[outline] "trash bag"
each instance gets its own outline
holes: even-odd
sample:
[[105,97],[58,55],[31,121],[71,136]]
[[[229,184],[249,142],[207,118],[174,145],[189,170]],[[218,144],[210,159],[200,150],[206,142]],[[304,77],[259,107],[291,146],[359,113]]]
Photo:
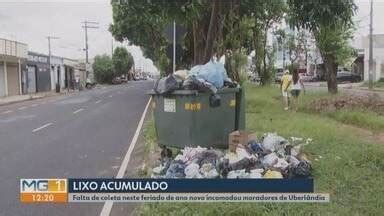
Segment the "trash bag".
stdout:
[[289,164],[286,160],[279,158],[278,159],[277,163],[273,165],[273,169],[274,168],[281,170],[284,170],[288,168]]
[[263,157],[261,161],[264,168],[270,168],[274,166],[276,164],[277,164],[279,159],[277,155],[275,154],[277,153],[271,153]]
[[157,81],[154,86],[153,90],[158,94],[165,95],[171,93],[176,90],[179,89],[180,89],[182,82],[182,80],[181,80],[172,74],[170,75],[162,78],[158,80]]
[[185,147],[182,151],[181,149],[182,154],[178,154],[175,158],[175,160],[179,160],[183,161],[187,165],[191,163],[200,157],[200,153],[206,151],[207,149],[199,146],[197,147]]
[[249,174],[249,178],[255,179],[258,178],[262,178],[262,174],[264,170],[262,169],[253,169],[255,170],[251,170]]
[[212,84],[208,82],[203,79],[199,79],[194,75],[189,75],[185,80],[182,85],[182,88],[188,90],[197,90],[201,92],[209,92],[212,94],[216,94],[217,92],[217,88]]
[[301,161],[295,166],[290,167],[289,172],[289,178],[305,178],[310,176],[311,174],[311,170],[312,168],[310,163],[306,161]]
[[267,170],[267,171],[264,175],[263,177],[265,178],[272,179],[282,179],[283,177],[281,173],[277,171],[275,171]]
[[184,177],[189,178],[202,178],[204,177],[200,174],[199,169],[199,165],[195,163],[192,163],[190,164],[186,167],[184,171],[186,176]]
[[300,162],[296,157],[289,155],[285,158],[287,158],[287,161],[291,167],[297,166]]
[[275,133],[269,133],[264,136],[262,144],[263,149],[267,151],[273,152],[283,147],[283,145],[287,143],[287,142],[284,138],[279,136]]
[[219,175],[215,167],[216,166],[210,163],[206,163],[202,165],[199,171],[200,171],[200,172],[204,178],[217,178]]
[[194,162],[200,165],[201,166],[204,164],[208,164],[206,163],[213,164],[215,167],[219,159],[223,157],[223,153],[221,151],[215,150],[205,150],[207,151],[200,152],[196,157],[193,162]]
[[188,75],[188,71],[186,70],[177,70],[179,71],[175,71],[174,74],[174,75],[178,77],[179,79],[184,80],[186,79]]
[[211,61],[210,61],[204,65],[197,65],[192,68],[191,69],[189,73],[190,74],[194,75],[198,78],[202,79],[212,84],[217,88],[222,88],[224,85],[224,80],[227,80],[228,78],[224,65],[219,62]]
[[261,156],[259,155],[264,155],[264,151],[260,144],[255,141],[256,140],[252,140],[248,142],[248,146],[252,151],[253,153],[258,155]]
[[186,166],[185,165],[182,161],[178,160],[174,160],[170,165],[166,173],[165,178],[184,178],[185,176],[185,175],[184,171]]
[[247,173],[245,169],[241,169],[243,170],[238,170],[230,171],[227,176],[228,179],[236,179],[245,178],[249,178],[250,174],[251,173]]

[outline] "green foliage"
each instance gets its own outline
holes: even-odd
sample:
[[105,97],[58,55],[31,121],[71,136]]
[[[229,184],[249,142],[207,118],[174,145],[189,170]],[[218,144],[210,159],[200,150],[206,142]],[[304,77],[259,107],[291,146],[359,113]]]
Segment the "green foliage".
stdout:
[[253,34],[252,41],[252,47],[255,51],[255,55],[253,59],[254,68],[254,72],[258,74],[261,80],[261,85],[266,85],[270,84],[273,80],[274,74],[274,69],[275,68],[271,67],[274,60],[272,57],[276,51],[276,47],[267,47],[267,38],[268,32],[272,25],[281,21],[287,8],[284,0],[276,0],[268,1],[259,0],[255,1],[245,1],[248,3],[244,5],[248,8],[243,10],[253,11],[250,16],[254,19],[254,25],[252,29]]
[[342,26],[346,26],[353,27],[353,17],[356,11],[357,7],[354,2],[354,0],[337,0],[339,1],[331,0],[287,0],[289,8],[288,12],[289,16],[288,20],[291,26],[295,26],[298,28],[303,28],[308,29],[313,32],[319,31],[321,27],[326,26],[331,29],[336,29]]
[[132,55],[128,52],[126,48],[122,47],[117,47],[114,51],[112,58],[113,67],[115,76],[120,76],[128,73],[129,71],[132,67],[134,63],[134,61]]
[[141,47],[144,56],[154,60],[155,64],[163,57],[165,48],[167,44],[162,32],[169,20],[168,16],[163,9],[163,5],[166,1],[130,1],[127,3],[120,3],[120,0],[112,0],[113,22],[109,29],[117,41],[127,41]]
[[[113,23],[110,27],[111,32],[118,41],[128,40],[132,43],[141,47],[145,56],[152,59],[157,67],[164,73],[170,65],[170,59],[165,55],[169,42],[167,41],[163,32],[166,26],[169,26],[175,20],[178,25],[182,25],[186,31],[180,43],[182,50],[182,57],[177,63],[178,68],[182,67],[187,68],[197,64],[203,64],[209,61],[214,55],[221,56],[229,51],[233,53],[240,53],[243,48],[248,55],[255,47],[260,47],[260,68],[266,71],[267,65],[266,36],[268,30],[273,23],[280,21],[286,8],[285,0],[273,0],[269,1],[259,0],[229,0],[225,1],[219,0],[163,0],[129,1],[129,4],[118,4],[118,0],[112,0],[113,12]],[[229,68],[229,71],[236,73],[239,68],[235,69]],[[260,42],[260,46],[253,45]],[[236,74],[232,77],[238,77]]]
[[245,81],[246,77],[246,67],[248,59],[246,54],[244,50],[238,49],[240,50],[236,50],[233,52],[227,52],[225,56],[225,66],[228,74],[231,79],[236,81],[240,83],[241,84]]
[[333,56],[337,64],[342,65],[346,63],[354,53],[354,49],[349,45],[350,38],[351,40],[353,36],[353,29],[346,26],[340,26],[334,29],[328,26],[322,26],[319,30],[315,32],[315,36],[317,45],[323,56]]
[[325,65],[328,88],[330,93],[337,93],[337,82],[336,77],[338,65],[346,61],[350,58],[352,52],[348,42],[352,35],[354,23],[353,22],[353,17],[357,8],[353,0],[339,0],[341,1],[327,0],[320,1],[318,0],[288,0],[289,10],[289,22],[291,26],[308,29],[313,33],[318,47]]
[[105,54],[103,55],[99,55],[95,56],[93,65],[92,65],[96,81],[99,83],[111,83],[112,80],[114,76],[113,69],[112,61],[111,57]]

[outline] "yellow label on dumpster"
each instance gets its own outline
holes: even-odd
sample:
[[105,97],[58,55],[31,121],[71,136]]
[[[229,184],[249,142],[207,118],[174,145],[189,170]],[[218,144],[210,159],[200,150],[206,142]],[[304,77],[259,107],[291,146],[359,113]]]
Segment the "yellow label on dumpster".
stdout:
[[236,101],[237,100],[234,99],[230,100],[229,105],[231,107],[235,107],[236,105]]
[[184,108],[186,109],[184,110],[193,111],[197,111],[201,109],[201,103],[185,103]]

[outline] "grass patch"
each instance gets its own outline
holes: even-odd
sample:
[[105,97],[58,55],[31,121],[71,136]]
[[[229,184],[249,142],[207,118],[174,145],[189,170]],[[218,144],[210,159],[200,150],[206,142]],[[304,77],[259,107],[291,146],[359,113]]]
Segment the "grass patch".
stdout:
[[354,125],[359,127],[368,129],[376,131],[380,131],[384,130],[384,117],[376,114],[375,112],[360,110],[362,111],[351,110],[353,111],[339,111],[331,113],[329,113],[325,114],[332,118],[343,123],[348,124]]
[[[302,97],[302,106],[297,113],[283,110],[278,88],[272,87],[265,87],[247,86],[246,91],[247,105],[247,129],[261,134],[267,132],[276,132],[285,137],[295,136],[314,139],[313,143],[304,147],[304,151],[311,155],[314,169],[313,175],[315,180],[315,192],[330,193],[331,202],[327,204],[259,203],[160,203],[144,204],[137,212],[142,215],[381,215],[384,210],[384,189],[383,185],[384,173],[384,146],[373,143],[360,134],[347,127],[343,127],[341,122],[327,116],[309,113],[302,107],[315,96],[320,96],[316,93],[310,93]],[[321,155],[322,159],[316,161],[313,157]]]
[[[373,83],[373,87],[376,88],[380,88],[384,89],[384,79],[379,80],[381,81],[375,82]],[[369,82],[367,81],[365,81],[362,85],[362,86],[367,87],[369,86]]]
[[143,134],[144,142],[144,166],[139,171],[138,176],[143,177],[149,177],[150,173],[150,167],[149,163],[151,162],[151,157],[155,150],[157,144],[156,143],[156,136],[153,118],[152,119],[152,115],[149,120],[144,123],[142,134]]

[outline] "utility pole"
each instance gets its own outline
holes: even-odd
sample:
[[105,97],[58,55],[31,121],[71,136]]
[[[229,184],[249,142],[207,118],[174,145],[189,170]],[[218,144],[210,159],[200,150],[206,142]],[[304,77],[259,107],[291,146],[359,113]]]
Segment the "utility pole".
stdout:
[[175,60],[176,56],[176,23],[174,20],[173,25],[173,73],[175,72],[176,68],[176,58]]
[[88,29],[91,28],[96,29],[100,28],[97,26],[95,26],[99,24],[98,22],[84,21],[83,24],[85,25],[81,26],[84,28],[85,36],[85,44],[86,60],[86,66],[89,62],[88,55]]
[[369,89],[373,89],[373,34],[373,0],[371,0],[370,17],[370,27],[369,44]]
[[[49,73],[51,74],[52,69],[51,66],[52,68],[51,63],[51,40],[54,39],[59,39],[58,37],[50,36],[45,37],[48,39],[49,59],[48,58],[49,66]],[[57,77],[57,81],[59,78],[60,77]]]
[[112,37],[111,42],[111,58],[113,56],[114,48],[114,42],[113,44],[114,39]]

